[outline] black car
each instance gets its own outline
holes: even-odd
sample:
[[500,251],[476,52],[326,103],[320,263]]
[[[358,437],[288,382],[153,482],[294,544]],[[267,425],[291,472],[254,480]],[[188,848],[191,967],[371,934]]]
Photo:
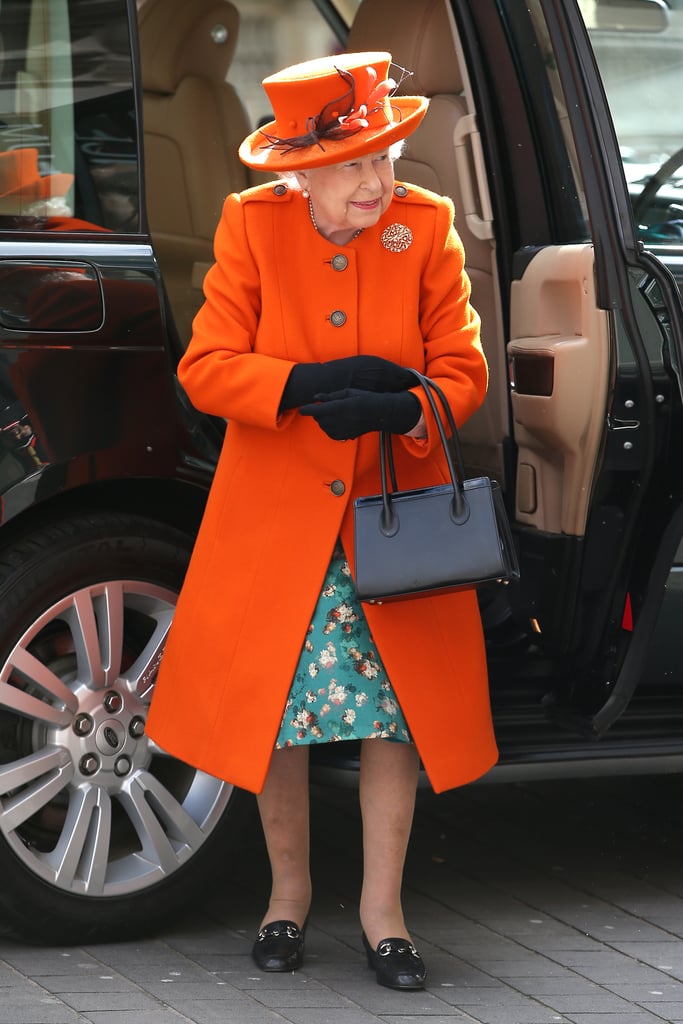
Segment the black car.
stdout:
[[[397,176],[454,197],[492,378],[486,404],[461,431],[468,468],[501,481],[519,555],[520,583],[480,590],[501,759],[490,779],[577,773],[667,771],[683,768],[683,580],[682,367],[683,194],[681,121],[677,100],[683,80],[683,9],[654,0],[362,0],[142,0],[2,0],[0,18],[0,930],[42,943],[108,940],[163,925],[224,867],[229,844],[239,843],[241,793],[167,756],[145,737],[145,719],[164,643],[226,425],[191,408],[173,372],[190,335],[224,195],[259,182],[236,158],[237,143],[269,114],[259,81],[276,68],[327,52],[387,48],[413,75],[406,89],[431,96],[430,111],[399,162]],[[319,771],[354,767],[353,750],[320,749]],[[192,716],[192,679],[187,679],[186,714]]]

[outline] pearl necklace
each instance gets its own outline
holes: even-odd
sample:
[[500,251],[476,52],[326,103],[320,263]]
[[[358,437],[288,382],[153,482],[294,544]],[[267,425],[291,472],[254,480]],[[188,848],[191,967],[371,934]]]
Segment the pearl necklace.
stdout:
[[[312,224],[314,228],[318,233],[322,234],[319,229],[315,218],[312,201],[309,195],[308,200],[308,205],[310,217]],[[349,240],[349,242],[354,240],[362,233],[364,229],[360,228],[354,232]]]

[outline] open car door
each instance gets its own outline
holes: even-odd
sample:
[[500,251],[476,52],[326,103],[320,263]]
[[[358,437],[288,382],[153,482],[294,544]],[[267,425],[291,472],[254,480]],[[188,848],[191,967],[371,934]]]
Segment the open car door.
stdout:
[[593,732],[603,732],[620,716],[641,679],[667,581],[681,537],[681,499],[670,457],[673,424],[679,420],[683,309],[672,273],[640,243],[612,119],[582,12],[573,0],[535,0],[501,10],[480,0],[453,9],[466,54],[478,56],[469,62],[479,128],[485,152],[498,251],[509,372],[510,428],[505,484],[522,566],[521,584],[508,595],[516,621],[530,627],[546,681],[553,680],[545,702],[561,717]]

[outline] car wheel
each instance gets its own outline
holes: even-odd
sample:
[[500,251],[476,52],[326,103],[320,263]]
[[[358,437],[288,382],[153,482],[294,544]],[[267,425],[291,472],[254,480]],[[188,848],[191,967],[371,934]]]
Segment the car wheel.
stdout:
[[[189,555],[191,539],[165,525],[132,516],[96,514],[49,525],[14,544],[0,556],[0,931],[31,941],[63,944],[116,939],[155,929],[174,917],[225,862],[226,843],[234,834],[240,795],[230,786],[168,756],[145,736],[145,722],[160,658]],[[188,714],[192,689],[188,679]]]

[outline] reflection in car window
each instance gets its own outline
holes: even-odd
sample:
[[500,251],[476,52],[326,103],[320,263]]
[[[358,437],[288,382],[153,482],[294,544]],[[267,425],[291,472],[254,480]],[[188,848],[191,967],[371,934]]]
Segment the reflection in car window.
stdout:
[[126,28],[125,0],[102,0],[95,4],[86,0],[3,0],[0,9],[0,225],[3,229],[36,230],[75,230],[129,232],[139,230],[137,154],[129,39]]
[[616,130],[639,235],[648,244],[683,245],[683,118],[680,98],[683,92],[683,7],[678,0],[633,0],[629,3],[603,0],[579,0],[603,80]]

